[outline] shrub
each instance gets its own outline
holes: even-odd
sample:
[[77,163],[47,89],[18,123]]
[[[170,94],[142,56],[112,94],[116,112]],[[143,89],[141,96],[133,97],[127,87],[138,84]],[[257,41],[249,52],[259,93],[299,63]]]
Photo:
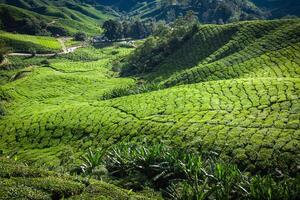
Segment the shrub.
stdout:
[[106,169],[102,166],[103,162],[103,158],[105,154],[106,150],[107,149],[102,149],[96,150],[94,153],[90,148],[87,153],[81,157],[81,159],[83,162],[80,167],[83,173],[87,175],[93,175],[100,176],[105,174],[106,173]]
[[48,60],[44,60],[40,62],[42,63],[40,64],[46,65],[50,65],[50,62]]
[[151,83],[148,83],[144,84],[130,85],[128,86],[119,88],[115,88],[110,91],[106,92],[101,98],[101,100],[107,100],[125,96],[133,95],[138,94],[145,93],[162,89],[162,88],[160,85]]
[[82,32],[79,32],[74,35],[74,39],[77,41],[85,41],[87,39],[87,35],[86,34]]
[[214,152],[208,152],[196,153],[190,150],[173,148],[160,144],[145,144],[141,146],[134,144],[123,143],[118,145],[108,152],[105,161],[106,166],[111,176],[125,179],[126,181],[135,181],[134,189],[140,189],[140,186],[150,185],[152,187],[166,191],[165,196],[174,199],[245,199],[296,199],[299,194],[300,181],[294,178],[285,177],[280,180],[267,176],[253,176],[249,173],[240,171],[237,166],[227,162],[227,163],[216,157]]

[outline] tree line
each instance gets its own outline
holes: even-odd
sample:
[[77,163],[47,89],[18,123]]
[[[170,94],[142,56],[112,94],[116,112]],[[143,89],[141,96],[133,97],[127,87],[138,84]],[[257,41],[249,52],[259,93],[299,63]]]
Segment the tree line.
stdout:
[[188,11],[186,15],[178,18],[175,22],[168,24],[162,23],[158,23],[156,29],[151,36],[146,39],[144,43],[134,50],[134,53],[129,56],[125,62],[122,67],[121,75],[124,76],[140,74],[151,72],[156,70],[156,67],[166,58],[170,55],[174,53],[180,46],[192,38],[199,30],[199,23],[198,18],[193,11]]
[[155,22],[151,20],[149,21],[143,22],[139,20],[130,20],[122,21],[110,19],[104,22],[102,27],[104,30],[104,35],[107,39],[111,41],[115,41],[126,38],[139,39],[145,38],[152,34],[155,30],[156,28],[156,24]]

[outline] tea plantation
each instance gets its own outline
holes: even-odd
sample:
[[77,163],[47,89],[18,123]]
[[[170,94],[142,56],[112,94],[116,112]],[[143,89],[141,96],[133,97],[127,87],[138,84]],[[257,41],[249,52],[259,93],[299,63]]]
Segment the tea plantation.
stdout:
[[[40,58],[22,58],[8,57],[11,66],[16,66],[24,61],[29,64],[23,68],[7,70],[9,66],[4,67],[0,72],[1,77],[11,77],[1,79],[0,95],[2,110],[0,121],[0,147],[4,155],[15,154],[19,160],[33,163],[37,165],[43,164],[54,167],[59,166],[61,161],[59,155],[68,149],[72,149],[78,159],[89,148],[94,149],[108,147],[125,139],[136,144],[145,141],[163,143],[182,148],[213,151],[219,154],[224,160],[228,160],[238,165],[241,169],[254,173],[264,174],[276,171],[286,172],[293,177],[299,176],[300,154],[300,20],[277,20],[273,21],[261,21],[243,22],[225,25],[203,25],[196,34],[174,53],[168,57],[150,73],[128,77],[120,77],[114,68],[135,49],[115,46],[98,49],[91,47],[80,49],[74,53],[48,58],[47,64]],[[104,95],[116,89],[129,87],[137,83],[139,78],[161,86],[161,90],[103,100]],[[82,182],[74,183],[70,180],[70,184],[77,184],[80,191],[83,187]],[[1,184],[13,184],[14,178]],[[64,181],[49,177],[55,181]]]
[[101,181],[93,180],[86,181],[86,180],[65,175],[64,177],[61,174],[30,167],[7,159],[1,159],[0,174],[0,193],[1,199],[58,199],[62,198],[71,199],[122,199],[133,199],[146,200],[150,198],[122,189],[110,184]]
[[12,51],[17,52],[24,52],[35,51],[40,53],[55,52],[59,52],[62,48],[58,40],[54,38],[50,37],[42,36],[36,36],[21,34],[14,34],[0,31],[0,41],[6,45],[6,46],[10,47]]

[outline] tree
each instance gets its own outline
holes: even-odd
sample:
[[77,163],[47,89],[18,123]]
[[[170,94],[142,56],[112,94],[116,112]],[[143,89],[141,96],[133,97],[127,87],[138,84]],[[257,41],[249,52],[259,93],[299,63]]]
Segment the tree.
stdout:
[[130,35],[130,29],[131,29],[130,25],[127,21],[123,21],[122,23],[123,29],[123,36],[124,38],[128,38]]
[[113,20],[110,19],[110,20],[104,22],[103,26],[101,27],[105,30],[104,35],[106,37],[110,40],[113,41],[115,41],[123,37],[123,28],[121,23],[117,21]]
[[86,34],[82,32],[79,32],[75,34],[74,39],[77,41],[85,41],[87,37],[87,35]]
[[130,36],[135,39],[139,39],[144,38],[147,36],[147,31],[145,25],[140,21],[135,21],[132,25],[131,27]]

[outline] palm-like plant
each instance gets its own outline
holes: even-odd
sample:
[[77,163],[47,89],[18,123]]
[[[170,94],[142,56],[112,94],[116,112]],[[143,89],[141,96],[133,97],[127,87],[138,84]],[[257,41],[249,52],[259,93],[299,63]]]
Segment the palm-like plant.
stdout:
[[85,155],[81,156],[81,159],[83,162],[80,167],[83,173],[87,174],[91,174],[94,169],[99,166],[103,164],[103,157],[105,156],[106,150],[107,149],[99,149],[94,152],[90,149],[89,149],[87,153]]

